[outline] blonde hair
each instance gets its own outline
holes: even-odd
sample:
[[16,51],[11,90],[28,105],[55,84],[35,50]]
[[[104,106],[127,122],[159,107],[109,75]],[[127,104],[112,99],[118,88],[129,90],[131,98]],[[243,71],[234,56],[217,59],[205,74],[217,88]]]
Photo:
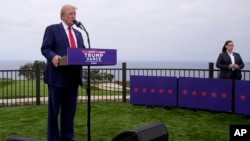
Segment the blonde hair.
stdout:
[[77,9],[75,6],[68,4],[65,5],[61,8],[60,15],[61,20],[62,18],[62,17],[65,13],[66,9],[70,8]]

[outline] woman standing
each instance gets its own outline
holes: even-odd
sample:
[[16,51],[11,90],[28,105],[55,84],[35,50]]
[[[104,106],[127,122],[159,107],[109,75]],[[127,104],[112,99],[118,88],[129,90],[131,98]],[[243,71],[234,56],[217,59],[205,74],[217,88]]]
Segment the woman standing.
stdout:
[[241,80],[242,76],[241,73],[241,69],[245,68],[244,67],[244,64],[242,59],[241,58],[239,53],[233,52],[234,45],[233,41],[229,40],[227,41],[226,41],[222,49],[222,53],[219,54],[216,64],[216,67],[220,69],[220,71],[219,78],[224,79],[232,79],[232,102],[231,108],[233,114],[235,111],[235,80]]
[[229,40],[227,41],[226,41],[222,49],[222,53],[220,53],[217,59],[216,66],[216,67],[220,69],[220,71],[219,78],[224,79],[228,79],[239,80],[242,78],[241,71],[244,67],[244,63],[239,53],[233,52],[234,45],[233,41]]

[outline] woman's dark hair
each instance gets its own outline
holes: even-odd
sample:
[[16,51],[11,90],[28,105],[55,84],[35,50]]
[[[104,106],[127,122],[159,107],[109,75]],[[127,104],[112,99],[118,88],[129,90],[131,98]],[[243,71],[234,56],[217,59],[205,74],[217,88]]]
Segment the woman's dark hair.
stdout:
[[231,40],[227,40],[224,45],[222,49],[222,52],[225,52],[226,50],[226,45],[229,45],[227,44],[234,42]]

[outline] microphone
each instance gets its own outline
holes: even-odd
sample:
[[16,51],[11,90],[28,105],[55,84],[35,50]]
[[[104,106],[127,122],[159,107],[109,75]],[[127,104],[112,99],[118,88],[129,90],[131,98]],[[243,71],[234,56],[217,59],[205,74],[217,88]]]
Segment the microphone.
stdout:
[[90,44],[89,35],[86,29],[80,21],[74,20],[73,21],[73,22],[76,26],[84,31],[85,31],[87,38],[88,44],[89,46],[88,47],[90,48]]
[[79,23],[77,20],[73,20],[73,22],[77,27],[81,28],[82,24],[79,20]]

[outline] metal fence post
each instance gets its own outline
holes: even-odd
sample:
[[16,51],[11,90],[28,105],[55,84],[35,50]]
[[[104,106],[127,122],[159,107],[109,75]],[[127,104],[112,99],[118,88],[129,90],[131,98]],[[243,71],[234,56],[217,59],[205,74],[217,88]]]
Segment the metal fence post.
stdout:
[[126,69],[127,71],[126,67],[126,63],[124,61],[122,64],[122,102],[124,102],[125,104],[126,100]]
[[209,65],[209,78],[214,78],[214,63],[210,62]]
[[40,105],[40,79],[41,81],[40,75],[41,71],[40,73],[40,66],[41,68],[40,63],[38,60],[36,63],[35,61],[35,67],[36,65],[35,70],[35,74],[36,78],[35,76],[36,82],[36,105]]

